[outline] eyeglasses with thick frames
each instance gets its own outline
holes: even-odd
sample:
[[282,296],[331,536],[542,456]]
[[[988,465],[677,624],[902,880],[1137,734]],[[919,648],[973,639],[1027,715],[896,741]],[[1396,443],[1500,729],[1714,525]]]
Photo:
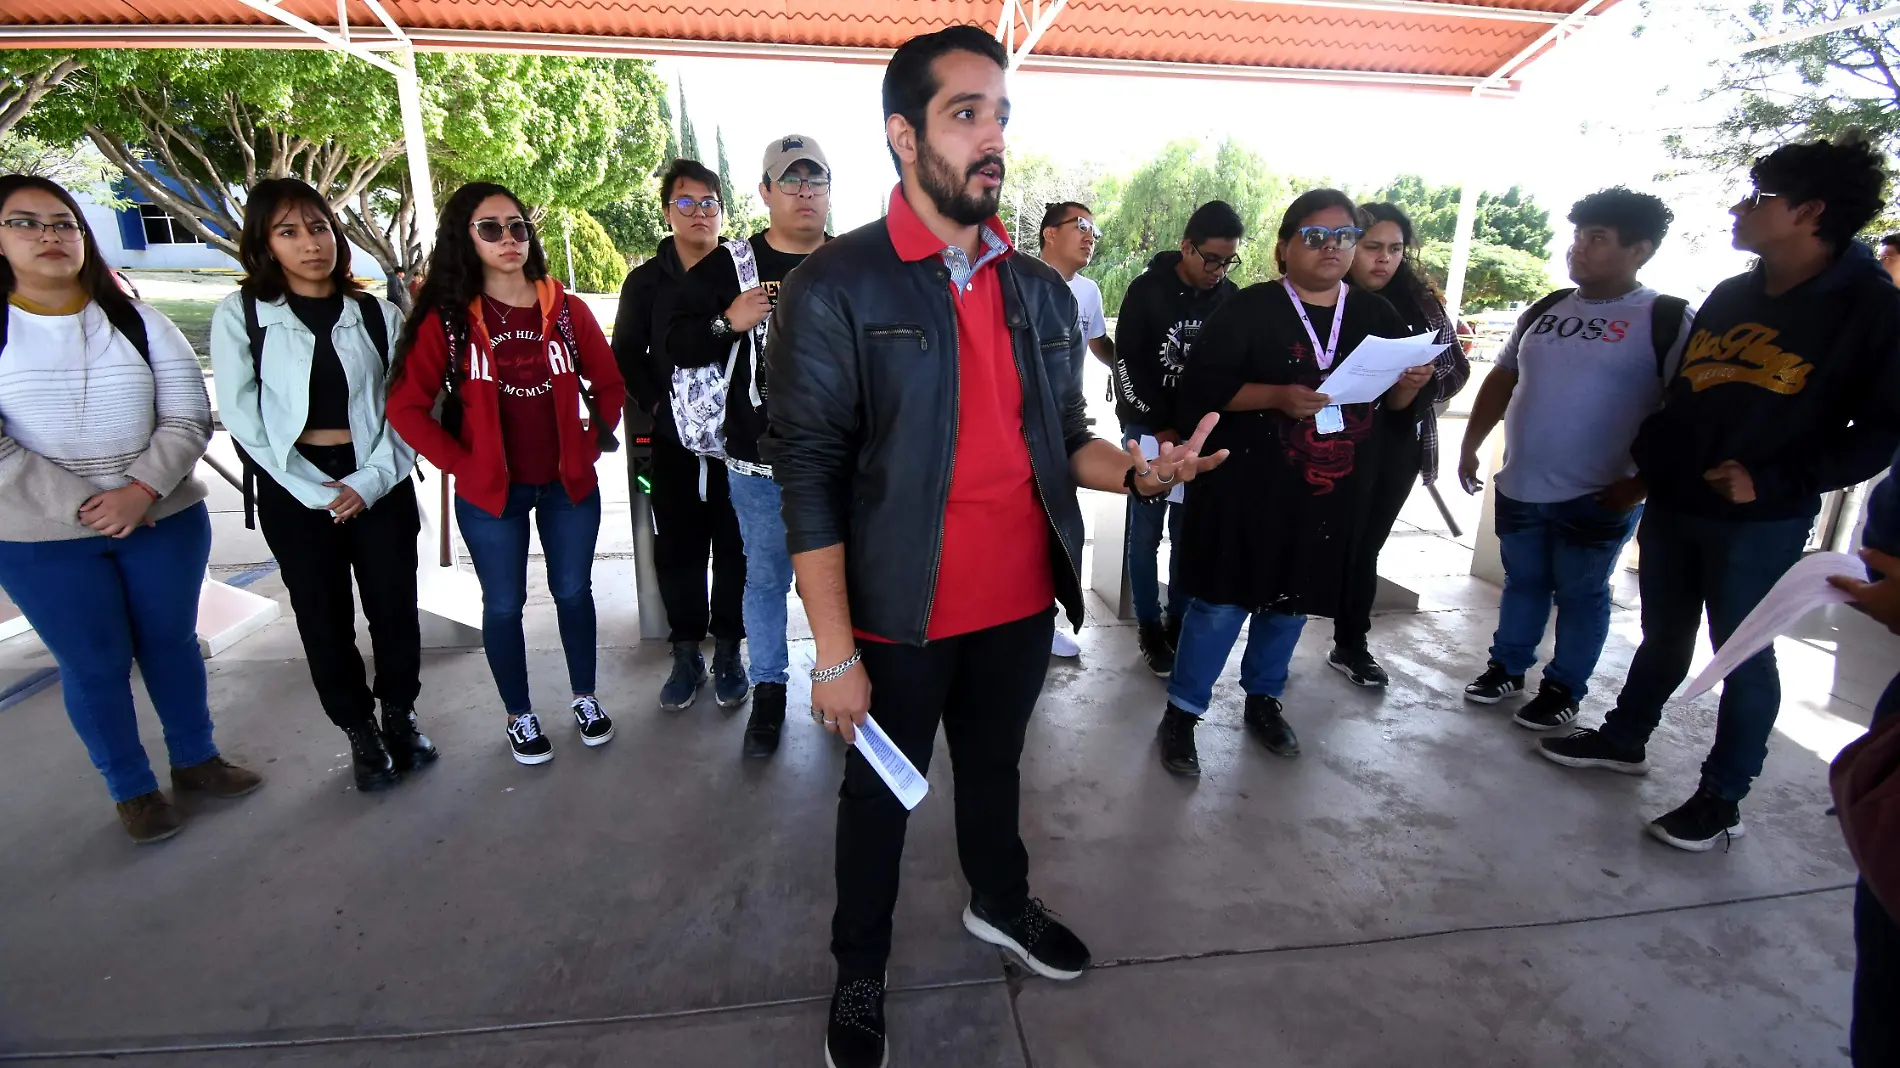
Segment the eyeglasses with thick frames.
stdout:
[[1329,243],[1336,242],[1339,250],[1349,250],[1355,248],[1364,231],[1358,227],[1346,226],[1333,229],[1316,226],[1309,226],[1298,230],[1297,235],[1302,245],[1309,250],[1319,250],[1325,248]]
[[1230,271],[1240,266],[1242,259],[1238,254],[1228,257],[1223,257],[1205,252],[1197,245],[1193,245],[1193,250],[1201,259],[1206,270],[1213,272],[1221,272]]
[[828,193],[832,183],[829,177],[802,177],[788,174],[778,179],[775,183],[780,192],[789,195],[799,195],[807,191],[812,196],[822,196]]
[[1074,224],[1079,234],[1093,237],[1099,240],[1103,235],[1101,227],[1091,219],[1081,216],[1075,216],[1056,224],[1055,228],[1059,229],[1064,226]]
[[34,218],[17,217],[4,220],[3,225],[23,235],[42,237],[49,233],[59,242],[74,242],[80,240],[85,230],[78,222],[70,220],[57,220],[46,222]]
[[698,200],[684,195],[668,202],[683,216],[691,217],[697,215],[712,217],[721,214],[722,205],[716,197],[709,196]]
[[521,219],[515,219],[505,223],[492,219],[481,219],[474,222],[472,227],[477,237],[488,243],[499,243],[504,240],[504,236],[520,243],[526,243],[530,241],[533,231],[530,223]]
[[1751,212],[1761,207],[1763,200],[1782,198],[1782,194],[1766,192],[1759,189],[1755,189],[1742,198],[1741,202]]

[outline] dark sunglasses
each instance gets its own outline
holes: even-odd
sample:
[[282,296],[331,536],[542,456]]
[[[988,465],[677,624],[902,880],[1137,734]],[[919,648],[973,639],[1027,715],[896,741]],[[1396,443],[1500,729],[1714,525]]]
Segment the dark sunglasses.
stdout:
[[1741,203],[1745,205],[1750,212],[1759,208],[1764,200],[1781,198],[1782,194],[1766,192],[1759,189],[1755,189],[1743,197]]
[[1218,255],[1205,252],[1197,245],[1191,246],[1196,254],[1202,259],[1204,267],[1209,271],[1230,271],[1236,268],[1243,262],[1238,254],[1224,258]]
[[505,224],[493,219],[482,219],[474,222],[472,227],[477,237],[488,243],[499,243],[504,240],[504,236],[520,243],[526,243],[530,241],[533,231],[531,226],[526,220],[516,219]]
[[722,209],[720,201],[715,197],[710,196],[697,200],[683,195],[669,202],[681,215],[690,217],[696,214],[706,216],[718,216]]
[[1335,240],[1340,250],[1354,249],[1364,231],[1358,227],[1348,226],[1332,229],[1316,226],[1300,228],[1296,233],[1302,245],[1309,250],[1320,250]]

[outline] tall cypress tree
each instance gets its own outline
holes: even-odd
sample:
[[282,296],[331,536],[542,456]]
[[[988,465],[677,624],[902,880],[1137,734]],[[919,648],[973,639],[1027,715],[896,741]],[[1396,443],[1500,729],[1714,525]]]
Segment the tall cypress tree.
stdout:
[[680,145],[675,121],[667,95],[663,91],[659,97],[659,111],[666,133],[666,139],[664,149],[659,166],[662,171],[671,165],[672,161],[679,157]]
[[690,111],[684,91],[682,77],[679,83],[680,109],[680,151],[685,158],[703,162],[697,135],[690,116]]

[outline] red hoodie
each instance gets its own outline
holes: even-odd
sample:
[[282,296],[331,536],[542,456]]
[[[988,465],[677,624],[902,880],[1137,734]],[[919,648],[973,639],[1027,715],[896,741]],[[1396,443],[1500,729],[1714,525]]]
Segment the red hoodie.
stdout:
[[[459,440],[447,433],[432,415],[447,365],[447,337],[437,310],[429,311],[403,361],[402,374],[387,402],[388,421],[402,439],[438,468],[453,476],[458,496],[498,517],[506,504],[510,483],[500,422],[500,396],[478,299],[469,312],[471,331],[464,378],[456,388],[463,406],[463,423]],[[564,293],[557,280],[536,282],[556,402],[561,481],[570,499],[578,502],[598,488],[594,465],[601,454],[593,428],[583,424],[582,377],[591,385],[602,424],[618,425],[626,387],[602,330],[585,303]],[[579,354],[579,374],[555,323],[564,301]]]

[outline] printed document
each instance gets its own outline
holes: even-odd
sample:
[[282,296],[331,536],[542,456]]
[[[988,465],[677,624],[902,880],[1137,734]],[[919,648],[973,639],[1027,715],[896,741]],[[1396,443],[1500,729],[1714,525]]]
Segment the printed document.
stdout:
[[[1160,452],[1158,439],[1150,435],[1142,435],[1139,440],[1139,445],[1143,456],[1150,461],[1157,459]],[[1175,503],[1180,503],[1184,501],[1185,482],[1177,485],[1168,495],[1168,501]]]
[[854,744],[907,810],[913,810],[927,793],[928,785],[925,777],[882,730],[874,719],[867,714],[864,723],[857,728]]
[[1864,563],[1852,556],[1832,551],[1809,555],[1788,570],[1720,648],[1708,666],[1689,685],[1681,697],[1689,700],[1706,692],[1780,635],[1792,630],[1810,611],[1830,604],[1851,602],[1851,595],[1827,583],[1828,576],[1843,575],[1864,581],[1869,577]]
[[1318,391],[1327,395],[1332,405],[1374,402],[1395,385],[1405,370],[1431,362],[1446,346],[1438,342],[1436,332],[1403,339],[1367,337],[1341,362],[1321,384]]

